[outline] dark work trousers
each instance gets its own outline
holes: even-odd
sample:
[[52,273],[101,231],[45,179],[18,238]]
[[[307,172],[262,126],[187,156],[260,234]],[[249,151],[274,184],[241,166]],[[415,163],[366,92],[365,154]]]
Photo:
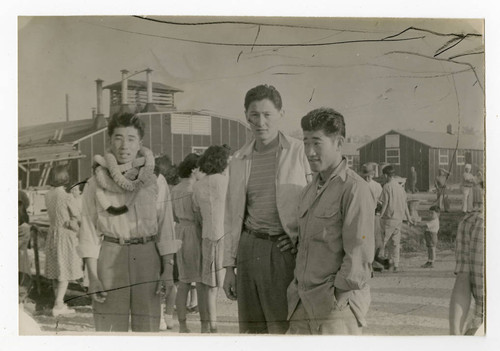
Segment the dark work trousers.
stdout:
[[281,253],[276,241],[258,238],[243,231],[239,245],[237,257],[237,295],[240,333],[246,333],[259,334],[263,333],[276,334],[285,334],[288,328],[287,313],[288,315],[287,289],[293,278],[295,265],[295,259],[289,250]]
[[130,319],[131,323],[131,330],[138,332],[155,332],[159,330],[160,316],[161,312],[160,295],[156,295],[156,288],[160,273],[161,261],[155,242],[124,246],[103,241],[98,261],[98,276],[105,290],[109,290],[104,304],[93,301],[94,318],[96,331],[119,332],[128,332]]

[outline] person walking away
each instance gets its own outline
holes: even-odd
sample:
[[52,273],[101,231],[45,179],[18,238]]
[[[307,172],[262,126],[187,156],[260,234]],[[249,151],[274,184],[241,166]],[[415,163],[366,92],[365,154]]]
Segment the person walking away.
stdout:
[[298,250],[294,278],[288,289],[288,314],[290,322],[289,334],[359,335],[366,324],[366,316],[370,303],[370,292],[369,283],[372,273],[372,264],[374,256],[374,217],[375,209],[368,183],[348,167],[347,160],[341,155],[345,136],[345,121],[341,114],[330,108],[321,108],[312,111],[302,118],[301,125],[303,130],[305,151],[315,176],[312,182],[304,189],[299,202],[299,229]]
[[483,190],[481,184],[482,182],[483,184],[483,175],[481,171],[478,171],[475,177],[474,178],[474,185],[472,189],[473,194],[472,199],[473,197],[473,210],[479,210],[483,205]]
[[247,91],[244,104],[246,118],[252,131],[253,139],[234,154],[229,167],[229,183],[226,201],[225,222],[225,241],[224,264],[226,271],[224,282],[224,290],[228,298],[238,302],[239,333],[258,333],[285,334],[288,328],[286,291],[293,278],[295,245],[298,237],[297,208],[301,192],[310,176],[310,168],[304,153],[303,143],[280,132],[277,124],[285,116],[280,93],[273,86],[260,85]]
[[200,289],[198,295],[198,301],[201,320],[201,333],[217,333],[217,310],[216,303],[218,289],[223,283],[224,223],[224,210],[228,181],[227,176],[223,173],[227,167],[230,149],[224,146],[213,145],[206,150],[198,161],[199,170],[206,175],[193,185],[193,208],[202,226],[202,240],[201,253],[202,265]]
[[[484,322],[484,296],[485,292],[484,285],[484,240],[485,236],[484,227],[484,208],[480,208],[479,210],[465,216],[458,226],[456,241],[456,247],[455,254],[456,262],[455,273],[456,277],[450,301],[449,317],[450,335],[474,335],[482,326]],[[471,299],[474,299],[474,309],[470,311]],[[481,186],[484,190],[484,186],[481,182]],[[472,318],[468,318],[470,313]]]
[[417,173],[415,169],[416,168],[412,166],[410,170],[410,192],[413,194],[418,192],[417,187],[416,189],[417,179]]
[[436,255],[436,248],[438,240],[438,234],[440,226],[439,219],[440,214],[440,210],[439,206],[434,205],[429,208],[430,214],[431,217],[429,221],[422,221],[419,225],[425,228],[424,236],[427,248],[428,254],[428,258],[426,263],[421,266],[423,268],[433,268]]
[[446,183],[449,176],[449,172],[442,168],[440,168],[434,184],[436,189],[437,200],[437,204],[442,211],[449,212],[449,200],[447,194],[447,185]]
[[83,192],[83,208],[82,223],[79,233],[79,253],[84,259],[89,271],[89,292],[92,296],[94,320],[96,331],[111,332],[128,332],[130,323],[133,332],[157,332],[159,328],[161,311],[160,295],[162,282],[167,286],[173,285],[173,255],[178,249],[181,243],[175,238],[169,188],[165,186],[165,191],[160,192],[161,185],[154,173],[154,157],[152,152],[141,144],[144,134],[144,122],[138,117],[129,113],[113,115],[108,125],[109,149],[103,156],[96,155],[93,174]]
[[200,290],[201,276],[201,267],[202,263],[201,258],[201,225],[197,223],[193,209],[193,186],[197,180],[199,174],[197,164],[199,157],[197,154],[192,153],[187,155],[183,161],[178,165],[178,171],[181,182],[172,188],[172,199],[174,219],[176,223],[175,229],[177,238],[182,241],[182,245],[180,249],[176,254],[179,273],[179,279],[177,295],[175,302],[177,309],[177,315],[179,323],[179,333],[186,333],[190,332],[186,322],[188,293],[193,282],[197,284]]
[[381,212],[381,224],[384,241],[383,252],[380,253],[383,257],[385,253],[391,262],[390,270],[396,273],[399,269],[400,249],[401,230],[403,219],[406,218],[410,224],[414,224],[408,209],[406,193],[403,187],[398,183],[394,168],[391,164],[383,168],[383,173],[387,181],[383,188],[380,200],[382,205]]
[[78,212],[72,195],[67,192],[65,188],[69,181],[69,175],[65,166],[59,165],[52,170],[51,179],[51,183],[52,188],[45,196],[45,201],[50,224],[45,251],[46,259],[46,266],[45,273],[47,278],[51,279],[55,296],[55,300],[51,315],[56,316],[75,313],[75,310],[68,307],[64,302],[64,298],[69,282],[83,277],[82,265],[82,261],[77,252],[77,248],[78,242],[77,233],[79,229]]
[[373,163],[368,163],[361,166],[360,176],[365,179],[368,184],[372,197],[375,216],[374,227],[375,249],[375,254],[374,259],[372,266],[374,271],[382,271],[389,268],[389,261],[383,257],[382,258],[379,254],[383,246],[383,241],[380,224],[380,204],[379,200],[382,192],[382,186],[377,182],[373,178],[375,174],[375,169]]
[[473,208],[473,198],[472,189],[474,185],[474,177],[471,172],[472,167],[471,164],[466,164],[462,178],[462,192],[463,196],[462,203],[462,212],[464,213],[471,212]]

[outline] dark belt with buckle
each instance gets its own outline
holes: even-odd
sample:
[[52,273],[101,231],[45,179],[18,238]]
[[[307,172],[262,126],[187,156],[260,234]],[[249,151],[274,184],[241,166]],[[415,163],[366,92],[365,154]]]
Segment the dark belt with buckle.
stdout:
[[245,227],[244,230],[247,233],[256,237],[257,238],[265,240],[270,240],[268,241],[276,242],[278,239],[282,234],[276,235],[270,235],[267,233],[260,231],[252,230]]
[[104,235],[103,236],[103,240],[108,242],[115,243],[121,245],[128,245],[145,244],[151,242],[156,241],[158,237],[158,235],[154,235],[145,237],[141,237],[128,239],[117,238]]

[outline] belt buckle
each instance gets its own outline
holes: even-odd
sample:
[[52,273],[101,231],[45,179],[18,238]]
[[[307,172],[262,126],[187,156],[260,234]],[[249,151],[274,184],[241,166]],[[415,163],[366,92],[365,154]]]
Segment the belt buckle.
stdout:
[[121,237],[118,240],[119,245],[123,246],[128,245],[130,244],[127,241]]

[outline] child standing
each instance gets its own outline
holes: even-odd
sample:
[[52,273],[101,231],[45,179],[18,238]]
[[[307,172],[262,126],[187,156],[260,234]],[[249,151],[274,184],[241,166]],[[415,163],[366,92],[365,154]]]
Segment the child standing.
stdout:
[[440,207],[435,205],[430,207],[431,217],[430,221],[423,221],[420,225],[426,228],[424,235],[428,252],[428,261],[420,267],[425,268],[433,268],[434,266],[433,264],[435,259],[436,253],[436,247],[438,239],[437,236],[439,230],[440,224],[439,225]]

